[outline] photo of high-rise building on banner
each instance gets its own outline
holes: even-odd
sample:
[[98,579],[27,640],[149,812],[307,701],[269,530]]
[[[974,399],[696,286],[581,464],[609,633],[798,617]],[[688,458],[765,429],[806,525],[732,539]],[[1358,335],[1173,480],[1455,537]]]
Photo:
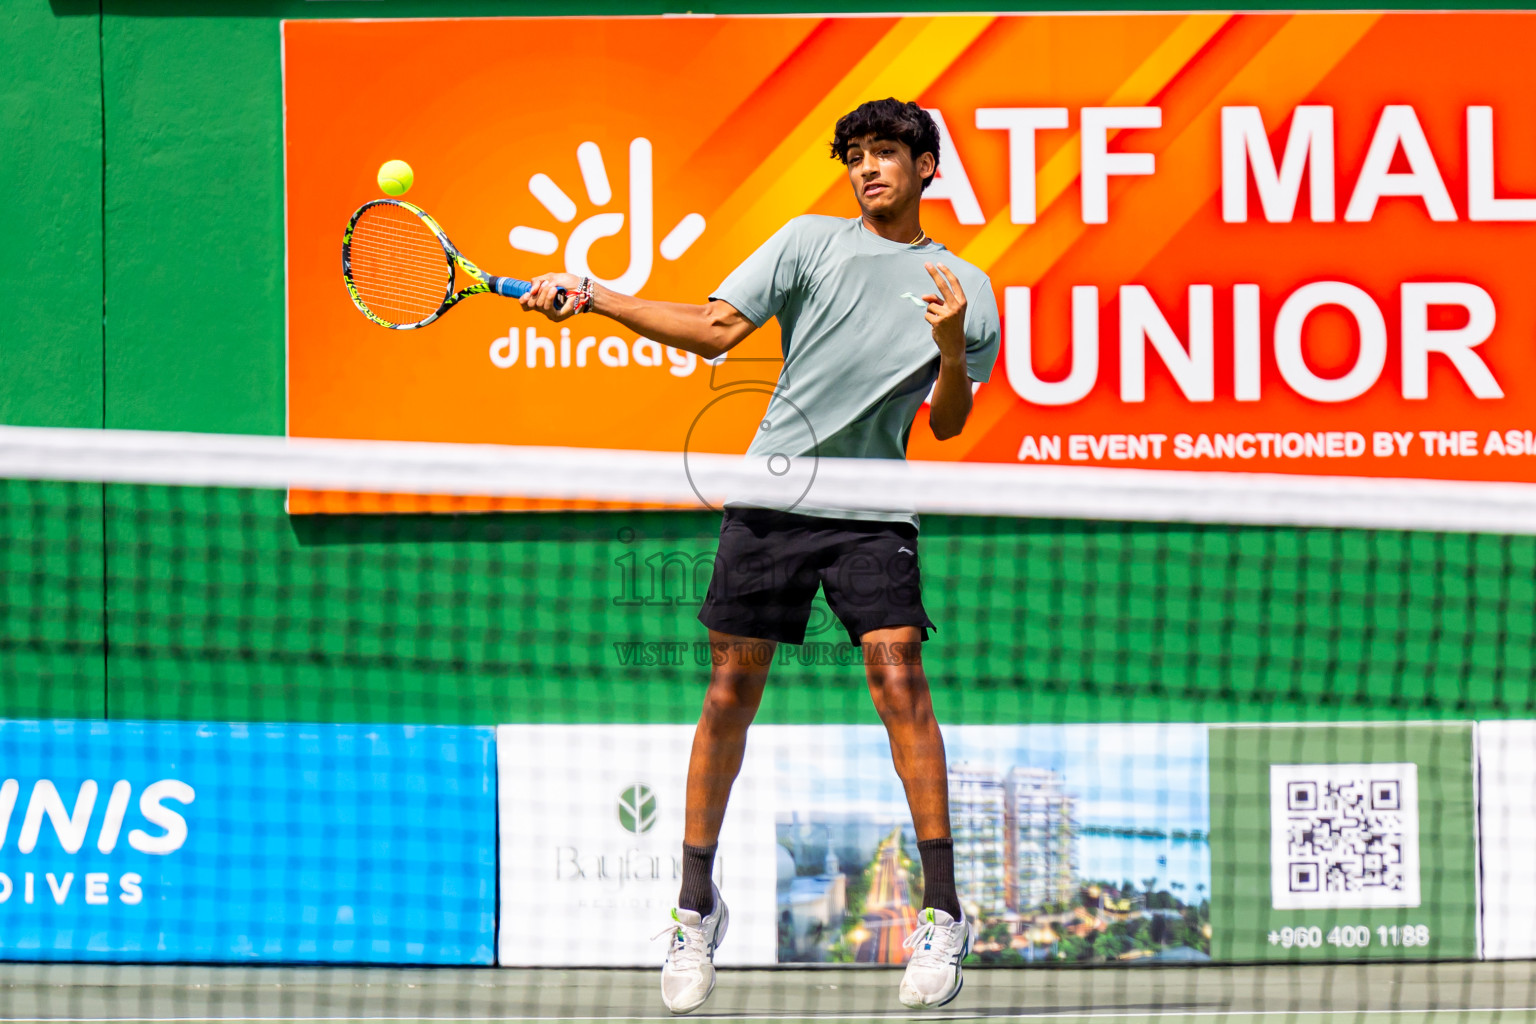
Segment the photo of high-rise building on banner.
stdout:
[[[1210,959],[1209,765],[1205,725],[1091,725],[1056,726],[964,726],[945,729],[956,880],[962,904],[978,929],[975,958],[1001,962],[1196,961]],[[921,863],[903,789],[891,766],[885,732],[876,726],[786,728],[776,747],[777,765],[778,950],[780,962],[902,962],[911,954],[902,943],[916,926],[923,890]]]

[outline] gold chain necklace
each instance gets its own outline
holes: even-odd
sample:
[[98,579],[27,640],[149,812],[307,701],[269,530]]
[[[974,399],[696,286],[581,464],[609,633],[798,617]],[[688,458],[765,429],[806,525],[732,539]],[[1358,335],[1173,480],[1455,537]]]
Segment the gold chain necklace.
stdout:
[[907,244],[910,246],[919,244],[927,238],[925,230],[920,229],[920,233],[917,237]]

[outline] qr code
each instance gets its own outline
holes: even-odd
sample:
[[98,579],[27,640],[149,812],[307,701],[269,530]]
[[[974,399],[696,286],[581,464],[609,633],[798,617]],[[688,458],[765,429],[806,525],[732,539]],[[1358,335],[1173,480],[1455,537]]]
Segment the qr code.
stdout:
[[1271,765],[1271,884],[1273,909],[1311,909],[1419,906],[1420,901],[1417,766],[1413,763],[1380,763],[1372,764],[1305,764]]

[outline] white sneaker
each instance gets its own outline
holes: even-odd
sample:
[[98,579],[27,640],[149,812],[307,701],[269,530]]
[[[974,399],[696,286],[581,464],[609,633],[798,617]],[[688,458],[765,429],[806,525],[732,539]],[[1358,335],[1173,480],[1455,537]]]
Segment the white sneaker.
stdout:
[[919,926],[904,942],[904,947],[915,950],[905,970],[899,991],[901,1004],[911,1008],[935,1008],[947,1004],[959,994],[963,984],[961,962],[969,952],[973,938],[970,923],[962,917],[958,922],[944,911],[928,908],[919,915]]
[[715,906],[710,914],[701,918],[698,912],[673,908],[673,923],[657,934],[656,939],[670,932],[672,936],[661,976],[662,999],[667,1009],[675,1014],[686,1014],[700,1007],[712,992],[717,977],[711,958],[726,934],[729,921],[728,910],[718,890],[712,886]]

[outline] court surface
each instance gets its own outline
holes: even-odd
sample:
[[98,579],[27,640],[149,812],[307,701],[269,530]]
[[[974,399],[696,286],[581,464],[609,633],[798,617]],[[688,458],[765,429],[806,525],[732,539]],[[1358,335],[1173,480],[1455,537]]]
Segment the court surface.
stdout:
[[[913,1014],[895,1001],[899,973],[889,968],[722,970],[711,1002],[688,1019],[736,1021],[1046,1019],[1064,1024],[1145,1020],[1166,1024],[1255,1024],[1282,1021],[1311,1024],[1356,1020],[1382,1024],[1495,1024],[1536,1023],[1536,963],[1156,967],[1076,969],[967,969],[965,989],[953,1004],[933,1013]],[[462,1021],[639,1022],[674,1020],[660,1005],[655,970],[417,969],[58,965],[0,964],[0,1022],[92,1021],[143,1024],[158,1022]]]

